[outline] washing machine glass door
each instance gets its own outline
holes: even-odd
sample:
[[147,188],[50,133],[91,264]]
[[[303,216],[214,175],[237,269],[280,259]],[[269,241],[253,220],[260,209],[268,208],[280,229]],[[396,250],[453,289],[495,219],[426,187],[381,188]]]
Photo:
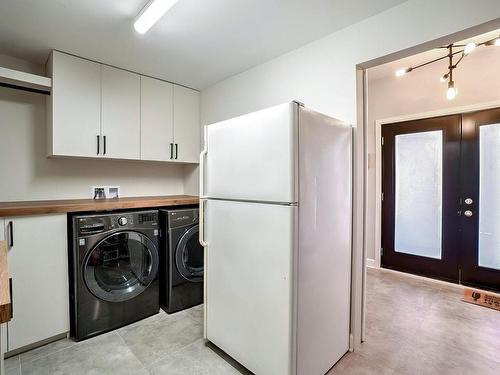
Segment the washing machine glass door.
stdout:
[[100,241],[89,253],[84,261],[83,270],[84,279],[89,290],[97,297],[103,300],[113,302],[121,302],[135,297],[145,290],[156,277],[159,263],[157,249],[153,242],[146,236],[140,233],[132,231],[120,231],[112,234]]
[[187,230],[183,235],[177,244],[175,257],[177,269],[182,276],[189,281],[194,282],[201,282],[203,279],[203,273],[204,267],[203,263],[204,259],[204,249],[199,242],[199,228],[197,224]]

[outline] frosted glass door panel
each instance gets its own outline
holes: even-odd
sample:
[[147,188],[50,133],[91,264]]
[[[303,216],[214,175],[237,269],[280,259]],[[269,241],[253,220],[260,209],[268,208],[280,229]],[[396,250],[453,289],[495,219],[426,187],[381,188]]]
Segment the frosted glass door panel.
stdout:
[[398,252],[433,258],[441,259],[442,243],[442,194],[443,150],[443,131],[432,131],[398,135],[395,138],[395,237],[394,250]]
[[485,267],[492,268],[500,270],[500,124],[480,126],[480,162],[479,223],[479,265]]

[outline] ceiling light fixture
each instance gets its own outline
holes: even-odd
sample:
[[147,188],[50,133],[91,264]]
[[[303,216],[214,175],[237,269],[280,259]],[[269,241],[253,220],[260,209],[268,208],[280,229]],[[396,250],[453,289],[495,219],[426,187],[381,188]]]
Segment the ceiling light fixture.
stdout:
[[457,91],[455,87],[454,88],[454,83],[455,82],[451,81],[448,83],[448,87],[446,95],[448,100],[452,100],[456,97],[457,93]]
[[[440,77],[440,82],[448,82],[448,88],[445,96],[450,100],[454,99],[458,93],[453,80],[453,72],[461,61],[479,46],[500,46],[500,36],[481,43],[470,42],[466,44],[451,44],[444,47],[440,47],[448,50],[447,54],[443,56],[423,63],[412,67],[404,68],[400,69],[395,72],[396,77],[400,77],[414,70],[439,61],[444,59],[448,59],[448,73],[447,73]],[[459,50],[454,52],[454,48],[462,48]],[[455,62],[454,59],[458,55],[459,57]]]
[[150,0],[147,4],[142,10],[136,19],[134,23],[134,27],[137,32],[141,34],[146,33],[167,11],[179,0]]
[[404,75],[412,70],[412,68],[402,68],[398,70],[395,73],[396,76],[399,77],[403,76]]
[[487,46],[500,46],[500,35],[499,37],[488,41],[484,44]]
[[476,47],[476,43],[471,43],[473,42],[469,43],[464,47],[463,54],[466,56],[470,54]]

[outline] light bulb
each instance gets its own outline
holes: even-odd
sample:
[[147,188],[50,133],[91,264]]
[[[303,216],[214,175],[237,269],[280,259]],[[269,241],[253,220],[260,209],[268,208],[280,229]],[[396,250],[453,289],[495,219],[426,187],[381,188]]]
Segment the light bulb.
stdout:
[[408,68],[402,68],[398,70],[395,73],[396,76],[399,77],[403,76],[404,75],[411,70]]
[[440,77],[440,82],[443,83],[447,81],[449,75],[448,73]]
[[454,86],[454,82],[452,80],[448,85],[448,89],[446,95],[446,96],[448,100],[452,100],[456,97],[457,93],[457,91]]
[[463,51],[463,54],[466,55],[470,54],[476,47],[476,43],[471,42],[466,45]]

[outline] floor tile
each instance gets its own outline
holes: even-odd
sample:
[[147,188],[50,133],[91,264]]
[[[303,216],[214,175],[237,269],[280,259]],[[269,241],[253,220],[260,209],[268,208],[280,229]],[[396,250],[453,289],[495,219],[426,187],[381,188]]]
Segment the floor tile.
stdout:
[[159,316],[154,319],[147,319],[129,326],[121,328],[118,332],[125,342],[144,365],[147,366],[157,361],[172,352],[182,348],[201,338],[203,333],[203,325],[193,320],[187,312],[181,312],[176,314]]
[[61,375],[81,375],[88,374],[97,375],[118,374],[122,375],[135,374],[144,367],[124,343],[117,333],[112,332],[95,338],[80,342],[71,347],[64,349],[34,360],[21,363],[22,375],[50,375],[54,374]]
[[61,350],[66,349],[74,345],[75,345],[75,341],[70,339],[63,339],[56,341],[35,349],[29,351],[21,354],[20,355],[21,362],[25,362],[34,360],[56,352]]
[[241,374],[238,370],[232,366],[208,347],[205,344],[204,340],[201,339],[177,351],[171,353],[147,369],[153,375],[161,375],[165,374],[172,375],[183,375],[185,374],[200,375],[221,374],[219,375]]
[[392,369],[384,367],[378,364],[376,360],[370,359],[365,357],[358,353],[347,353],[328,373],[328,375],[392,375],[395,373]]
[[4,360],[4,364],[5,370],[7,370],[21,366],[20,365],[20,360],[19,355],[18,355],[11,357],[7,358]]
[[203,304],[194,307],[186,311],[189,313],[189,314],[193,319],[201,324],[203,324],[204,320],[204,306]]

